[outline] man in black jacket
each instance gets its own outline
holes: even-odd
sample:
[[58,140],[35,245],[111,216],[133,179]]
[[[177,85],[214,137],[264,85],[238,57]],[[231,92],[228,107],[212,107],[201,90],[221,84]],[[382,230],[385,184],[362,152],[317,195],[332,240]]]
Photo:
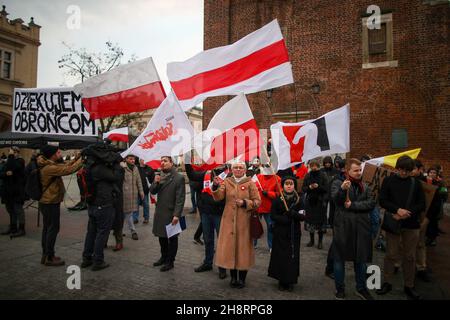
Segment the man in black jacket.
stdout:
[[352,261],[354,265],[356,285],[356,294],[364,300],[373,300],[366,286],[366,275],[367,263],[372,262],[372,240],[370,232],[370,224],[369,213],[376,205],[372,190],[367,184],[362,182],[362,173],[361,162],[357,159],[349,159],[346,165],[346,177],[344,181],[337,179],[332,183],[331,190],[331,198],[334,202],[336,206],[334,225],[332,252],[334,261],[334,273],[336,289],[336,299],[345,299],[345,262]]
[[[213,176],[219,175],[225,170],[221,169],[216,169],[213,171],[195,171],[190,164],[186,164],[185,167],[187,175],[190,181],[197,181],[203,183],[203,189],[199,196],[198,203],[202,224],[203,232],[203,236],[205,244],[205,258],[203,262],[199,267],[195,269],[195,272],[204,272],[214,269],[212,268],[214,253],[214,229],[219,235],[220,223],[224,208],[224,201],[218,202],[214,201],[211,191]],[[222,279],[226,278],[226,270],[222,268],[219,268],[219,278]]]
[[16,237],[25,235],[25,215],[23,207],[25,199],[25,162],[20,156],[20,150],[16,147],[11,147],[8,157],[1,173],[0,179],[3,179],[2,193],[1,197],[6,209],[10,216],[10,224],[8,230],[2,233],[2,235],[9,235],[12,237]]
[[86,178],[88,191],[87,196],[89,220],[83,254],[83,261],[80,267],[85,268],[93,265],[92,270],[97,271],[108,267],[110,265],[105,263],[103,251],[113,224],[115,213],[115,200],[118,196],[117,186],[120,175],[117,171],[117,165],[122,159],[111,146],[99,144],[88,147],[84,154],[88,156],[86,168]]
[[384,261],[384,274],[385,281],[381,289],[377,290],[377,294],[386,294],[392,290],[392,280],[395,268],[395,263],[400,260],[402,263],[402,268],[404,275],[404,292],[410,298],[416,300],[421,298],[414,289],[416,250],[419,241],[420,223],[420,214],[425,208],[425,196],[420,183],[410,176],[415,166],[414,161],[408,156],[402,156],[397,161],[396,168],[398,173],[384,179],[382,185],[379,198],[380,206],[386,210],[385,214],[391,214],[395,220],[400,221],[401,229],[400,234],[396,234],[386,231],[386,255]]

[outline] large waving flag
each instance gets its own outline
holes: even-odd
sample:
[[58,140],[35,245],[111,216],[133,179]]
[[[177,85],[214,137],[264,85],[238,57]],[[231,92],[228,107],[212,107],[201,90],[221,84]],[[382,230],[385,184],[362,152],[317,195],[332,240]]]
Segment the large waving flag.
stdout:
[[124,65],[119,66],[109,71],[90,78],[74,87],[75,92],[82,95],[82,102],[86,109],[90,114],[90,119],[98,119],[135,112],[140,112],[149,109],[158,107],[166,97],[165,92],[154,64],[151,57]]
[[293,83],[292,67],[289,61],[288,53],[278,22],[275,20],[231,45],[206,50],[183,62],[173,62],[168,64],[167,73],[172,87],[181,104],[185,110],[189,109],[203,101],[208,97],[227,95],[237,95],[241,93],[247,94],[265,90]]
[[416,148],[418,149],[409,150],[407,151],[381,157],[371,159],[366,161],[368,163],[379,166],[383,165],[387,165],[391,167],[395,168],[398,158],[405,155],[409,156],[413,159],[417,158],[421,150],[421,148]]
[[138,157],[150,165],[157,162],[163,156],[170,156],[175,157],[181,155],[190,151],[192,138],[194,134],[194,130],[189,120],[176,99],[172,91],[156,111],[145,129],[128,150],[122,153],[123,158],[130,154]]
[[212,118],[206,130],[197,135],[194,140],[194,148],[204,161],[211,167],[222,164],[238,157],[243,160],[249,161],[259,155],[261,142],[258,128],[247,100],[244,94],[240,94],[222,106],[216,114]]
[[114,129],[108,132],[103,134],[103,139],[108,139],[112,141],[117,141],[128,142],[129,140],[129,134],[128,127],[124,127],[122,128]]
[[307,161],[317,157],[321,157],[337,153],[345,153],[350,151],[350,118],[349,103],[347,105],[327,113],[319,118],[298,123],[285,123],[281,122],[271,125],[272,143],[273,148],[277,156],[278,170],[286,169],[299,163]]

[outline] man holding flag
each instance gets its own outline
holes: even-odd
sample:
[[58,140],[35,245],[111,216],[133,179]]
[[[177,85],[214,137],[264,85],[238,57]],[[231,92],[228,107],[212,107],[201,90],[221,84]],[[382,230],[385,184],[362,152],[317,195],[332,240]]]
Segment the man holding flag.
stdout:
[[[187,175],[190,181],[202,182],[203,188],[198,199],[198,206],[200,213],[205,245],[205,257],[203,262],[199,267],[195,269],[195,272],[203,272],[213,270],[213,261],[215,248],[214,243],[214,231],[218,236],[220,228],[220,224],[224,208],[224,201],[215,201],[212,196],[212,186],[214,177],[219,177],[223,181],[227,176],[228,171],[225,166],[221,166],[213,170],[201,171],[195,171],[191,164],[186,163],[185,167]],[[219,278],[222,279],[226,278],[226,270],[220,267],[219,268]]]

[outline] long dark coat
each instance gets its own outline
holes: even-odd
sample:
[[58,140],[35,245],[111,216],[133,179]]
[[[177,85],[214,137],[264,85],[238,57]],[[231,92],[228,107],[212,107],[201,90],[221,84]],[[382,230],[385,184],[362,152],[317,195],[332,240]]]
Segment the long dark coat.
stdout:
[[[306,195],[305,200],[306,222],[311,225],[319,226],[325,224],[327,219],[326,214],[326,196],[328,189],[328,178],[325,173],[320,171],[310,172],[305,176],[303,183],[302,190]],[[318,188],[314,189],[310,189],[309,186],[314,183],[318,183]]]
[[296,199],[292,199],[286,203],[290,209],[288,214],[280,196],[272,201],[271,218],[274,223],[272,249],[268,272],[268,276],[276,279],[285,284],[295,284],[299,275],[299,260],[300,250],[301,228],[300,221],[304,219],[298,212],[303,206],[300,200],[296,203]]
[[360,263],[372,262],[372,249],[371,224],[369,216],[370,212],[375,208],[376,202],[372,190],[367,184],[363,184],[364,188],[362,193],[357,186],[353,183],[349,191],[349,198],[352,203],[349,209],[344,208],[344,203],[346,199],[346,191],[341,189],[342,180],[337,179],[332,183],[331,192],[331,199],[335,202],[336,208],[334,220],[333,247],[333,255],[335,260],[340,261],[352,261]]
[[157,202],[154,217],[153,230],[153,234],[158,237],[167,238],[166,226],[172,222],[174,216],[181,218],[185,201],[185,181],[184,176],[177,172],[173,167],[170,176],[163,182],[159,183],[153,182],[150,188],[150,193],[157,196]]
[[[2,193],[1,197],[2,199],[2,203],[24,203],[26,198],[25,191],[25,161],[21,158],[16,158],[10,154],[2,170],[0,178],[3,180]],[[9,171],[13,172],[11,176],[7,176],[5,173]]]

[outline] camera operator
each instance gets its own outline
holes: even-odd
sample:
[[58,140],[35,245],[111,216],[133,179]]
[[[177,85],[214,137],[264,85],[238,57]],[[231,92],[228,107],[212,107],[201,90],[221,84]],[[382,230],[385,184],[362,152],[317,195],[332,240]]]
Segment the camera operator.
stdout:
[[116,149],[108,144],[101,143],[88,146],[83,152],[85,159],[85,166],[86,174],[88,213],[89,219],[83,254],[83,260],[81,267],[86,268],[92,265],[92,271],[98,271],[106,268],[110,265],[105,263],[103,251],[108,239],[115,217],[115,204],[117,197],[121,196],[118,189],[121,168],[119,164],[122,160]]
[[76,156],[74,160],[68,162],[64,162],[60,151],[58,147],[50,145],[46,145],[41,149],[42,153],[36,160],[40,169],[40,179],[43,191],[41,199],[39,201],[39,208],[43,215],[42,244],[43,254],[41,260],[41,264],[48,266],[61,266],[65,264],[64,260],[55,255],[55,247],[56,239],[60,229],[60,204],[64,201],[65,188],[62,177],[73,173],[79,170],[82,165],[79,152]]

